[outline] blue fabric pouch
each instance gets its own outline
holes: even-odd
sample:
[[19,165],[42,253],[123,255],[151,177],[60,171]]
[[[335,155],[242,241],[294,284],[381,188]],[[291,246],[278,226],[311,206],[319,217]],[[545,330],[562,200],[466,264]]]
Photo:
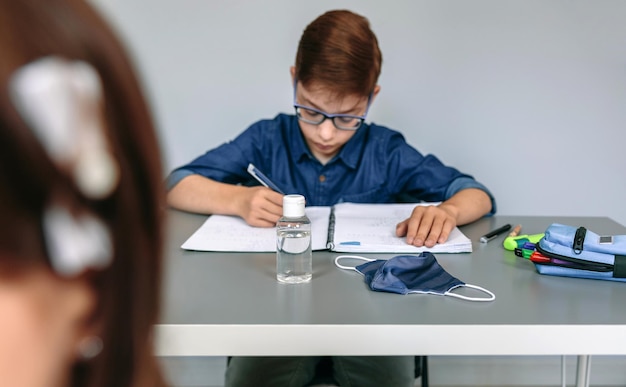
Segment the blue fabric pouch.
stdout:
[[606,280],[622,282],[626,282],[626,235],[599,235],[583,227],[577,227],[554,223],[547,228],[544,236],[535,247],[538,252],[548,258],[549,262],[534,262],[537,272],[541,274],[558,276]]

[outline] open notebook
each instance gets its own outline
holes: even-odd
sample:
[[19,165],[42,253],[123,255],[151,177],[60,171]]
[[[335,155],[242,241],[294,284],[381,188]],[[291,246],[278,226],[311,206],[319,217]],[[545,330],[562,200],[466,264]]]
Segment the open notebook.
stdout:
[[[416,205],[430,205],[434,203],[406,204],[364,204],[342,203],[331,207],[306,207],[306,212],[312,223],[312,250],[329,250],[337,252],[384,253],[418,253],[422,251],[429,251],[435,253],[456,253],[472,251],[472,243],[457,227],[452,231],[446,243],[437,245],[431,248],[410,246],[406,243],[405,238],[395,237],[395,225],[409,216]],[[186,250],[209,251],[254,252],[269,252],[276,251],[276,233],[274,228],[257,228],[249,226],[241,218],[232,216],[212,215],[187,239],[181,247]]]

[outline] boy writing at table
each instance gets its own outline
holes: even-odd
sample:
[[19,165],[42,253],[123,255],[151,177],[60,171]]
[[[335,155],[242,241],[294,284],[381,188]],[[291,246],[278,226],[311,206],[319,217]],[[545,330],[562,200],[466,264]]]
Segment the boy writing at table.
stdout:
[[[286,193],[304,194],[308,205],[330,206],[340,202],[389,203],[409,197],[416,201],[442,202],[435,206],[416,206],[410,217],[397,225],[395,232],[410,244],[429,247],[445,242],[453,227],[474,221],[495,210],[493,198],[486,188],[470,176],[444,164],[433,155],[423,155],[408,144],[399,132],[365,121],[368,111],[380,92],[377,82],[383,60],[376,38],[366,18],[348,11],[329,11],[307,26],[300,40],[294,66],[290,68],[293,90],[295,115],[279,114],[273,119],[256,122],[233,140],[210,151],[172,172],[168,179],[168,203],[175,208],[198,213],[234,215],[239,216],[252,226],[273,227],[282,214],[282,194],[260,185],[247,173],[247,164],[252,163]],[[255,358],[233,357],[227,372],[227,385],[304,386],[313,375],[318,358]],[[376,386],[413,386],[413,357],[350,357],[334,357],[334,376],[341,385]]]

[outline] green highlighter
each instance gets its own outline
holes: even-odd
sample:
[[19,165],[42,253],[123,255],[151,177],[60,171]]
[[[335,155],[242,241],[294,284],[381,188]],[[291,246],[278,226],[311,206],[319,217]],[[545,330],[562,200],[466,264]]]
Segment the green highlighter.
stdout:
[[507,250],[513,251],[517,248],[522,248],[523,244],[527,242],[536,244],[540,239],[544,237],[544,232],[539,234],[527,235],[509,236],[504,239],[503,244],[504,248]]

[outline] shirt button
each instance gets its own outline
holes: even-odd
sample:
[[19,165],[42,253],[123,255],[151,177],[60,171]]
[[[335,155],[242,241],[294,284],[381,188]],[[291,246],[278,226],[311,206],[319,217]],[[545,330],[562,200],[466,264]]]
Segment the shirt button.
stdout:
[[324,175],[320,175],[319,177],[319,181],[323,183],[324,181],[325,183],[326,177]]

